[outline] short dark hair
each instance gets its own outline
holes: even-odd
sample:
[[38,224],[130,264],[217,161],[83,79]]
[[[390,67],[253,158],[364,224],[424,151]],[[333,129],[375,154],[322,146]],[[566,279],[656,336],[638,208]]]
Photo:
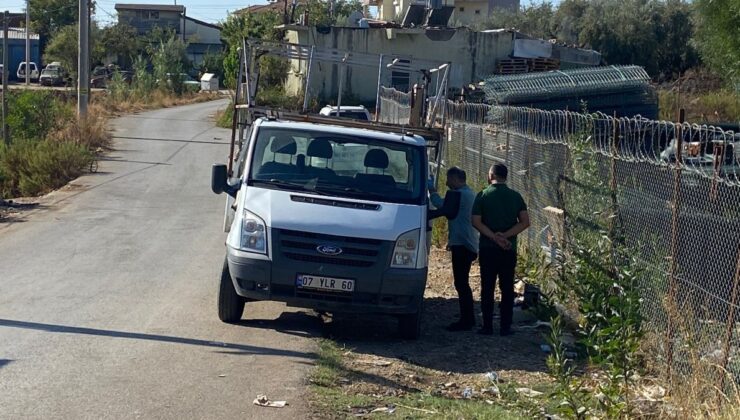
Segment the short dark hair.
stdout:
[[493,174],[495,177],[503,179],[507,179],[508,175],[508,169],[505,164],[499,163],[495,163],[497,164],[492,165],[490,169],[489,173]]
[[462,169],[456,166],[452,166],[454,167],[449,168],[447,172],[447,176],[450,177],[455,177],[459,180],[465,182],[466,180],[466,172]]

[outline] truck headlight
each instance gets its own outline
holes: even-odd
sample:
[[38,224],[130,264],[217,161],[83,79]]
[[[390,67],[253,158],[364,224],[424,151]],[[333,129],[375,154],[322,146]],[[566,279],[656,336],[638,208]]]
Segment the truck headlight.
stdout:
[[419,247],[420,229],[415,229],[399,236],[396,242],[391,263],[391,268],[416,268]]
[[244,250],[253,252],[266,253],[266,226],[263,220],[249,211],[244,210],[241,235],[240,248]]

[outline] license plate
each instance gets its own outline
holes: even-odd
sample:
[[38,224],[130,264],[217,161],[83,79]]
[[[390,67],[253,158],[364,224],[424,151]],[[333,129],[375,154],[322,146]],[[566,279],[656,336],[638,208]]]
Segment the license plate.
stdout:
[[350,279],[342,279],[311,275],[299,274],[296,281],[296,286],[300,288],[315,289],[336,291],[345,292],[352,292],[354,289],[354,280]]

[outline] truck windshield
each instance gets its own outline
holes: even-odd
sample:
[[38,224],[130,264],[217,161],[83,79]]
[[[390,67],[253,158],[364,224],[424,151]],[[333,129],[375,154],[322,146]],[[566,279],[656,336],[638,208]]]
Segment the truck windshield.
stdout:
[[294,191],[303,191],[324,195],[408,204],[418,204],[422,202],[425,167],[422,160],[424,149],[418,146],[382,141],[368,137],[360,137],[314,131],[270,127],[260,129],[255,143],[248,181],[249,185],[258,185],[262,187]]

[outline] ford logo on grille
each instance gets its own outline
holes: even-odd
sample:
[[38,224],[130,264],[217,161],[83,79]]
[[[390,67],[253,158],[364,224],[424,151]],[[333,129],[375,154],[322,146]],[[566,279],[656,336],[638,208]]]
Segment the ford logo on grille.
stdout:
[[340,247],[331,245],[319,245],[316,249],[318,252],[325,255],[334,256],[341,254],[343,251]]

